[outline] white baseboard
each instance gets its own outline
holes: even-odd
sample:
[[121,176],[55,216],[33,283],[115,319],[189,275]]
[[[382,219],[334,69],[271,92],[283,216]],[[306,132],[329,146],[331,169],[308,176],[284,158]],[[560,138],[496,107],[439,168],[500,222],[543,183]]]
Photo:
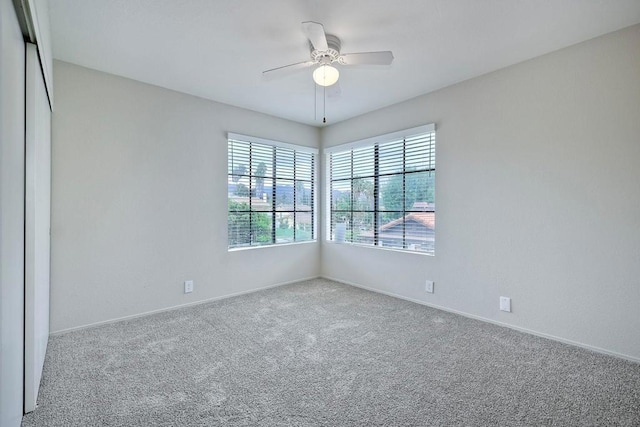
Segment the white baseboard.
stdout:
[[331,277],[327,276],[320,276],[323,278],[347,285],[378,293],[408,301],[440,310],[460,315],[469,318],[493,324],[536,336],[571,345],[599,353],[619,358],[640,364],[640,358],[624,354],[579,342],[521,327],[505,323],[438,305],[429,303],[394,293]]
[[199,305],[243,295],[291,284],[319,278],[321,276],[313,276],[270,285],[262,287],[234,293],[182,304],[149,311],[141,313],[88,324],[51,332],[49,336],[54,336],[64,334],[69,332],[92,328],[104,325],[142,317],[164,312],[172,311],[187,307]]

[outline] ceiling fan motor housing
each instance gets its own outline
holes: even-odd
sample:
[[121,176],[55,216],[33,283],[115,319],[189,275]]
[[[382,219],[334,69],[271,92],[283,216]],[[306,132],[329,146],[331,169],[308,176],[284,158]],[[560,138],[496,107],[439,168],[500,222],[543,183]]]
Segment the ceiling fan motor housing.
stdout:
[[324,64],[330,64],[334,62],[338,61],[340,54],[341,43],[339,38],[335,36],[330,34],[326,34],[326,37],[328,48],[326,51],[315,50],[311,44],[311,58],[314,62]]

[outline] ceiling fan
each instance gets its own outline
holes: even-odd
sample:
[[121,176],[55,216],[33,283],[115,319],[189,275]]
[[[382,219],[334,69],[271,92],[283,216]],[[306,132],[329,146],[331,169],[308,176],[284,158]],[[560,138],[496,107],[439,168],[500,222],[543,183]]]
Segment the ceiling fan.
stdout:
[[311,52],[309,60],[263,71],[263,76],[269,80],[292,71],[317,66],[313,73],[313,80],[320,86],[330,86],[336,83],[339,77],[339,71],[334,65],[350,66],[355,65],[390,65],[394,58],[391,51],[386,51],[351,53],[341,54],[341,40],[333,35],[325,33],[323,25],[312,21],[302,22],[302,30],[309,40]]

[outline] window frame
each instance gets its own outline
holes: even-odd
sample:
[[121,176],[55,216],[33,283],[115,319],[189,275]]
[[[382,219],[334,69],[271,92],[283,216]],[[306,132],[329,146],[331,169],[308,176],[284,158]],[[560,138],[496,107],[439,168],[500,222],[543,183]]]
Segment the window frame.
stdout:
[[[405,238],[403,234],[403,247],[384,246],[379,244],[379,230],[374,227],[374,240],[372,244],[352,241],[337,241],[332,238],[332,213],[334,212],[332,204],[332,182],[343,180],[341,179],[332,180],[332,173],[331,154],[343,153],[355,150],[374,147],[402,140],[408,140],[425,134],[434,133],[433,146],[434,159],[432,171],[434,178],[434,201],[435,199],[435,184],[437,169],[435,161],[436,141],[436,123],[432,123],[416,127],[329,147],[323,150],[325,166],[325,177],[324,181],[325,187],[324,209],[325,217],[325,241],[334,244],[344,244],[370,248],[398,251],[427,256],[435,256],[435,226],[434,230],[434,246],[432,251],[424,251],[407,248]],[[378,169],[374,169],[374,185],[373,209],[362,212],[371,212],[375,217],[387,211],[380,208],[380,198],[379,179],[390,175],[380,174]],[[404,170],[393,175],[420,173],[420,171],[409,172]],[[405,207],[403,211],[405,216],[412,212]],[[374,148],[374,159],[379,151]],[[351,212],[361,212],[360,210],[354,210],[352,205]],[[350,182],[357,178],[350,176]],[[406,194],[403,185],[403,197]],[[434,219],[436,210],[434,205]],[[377,157],[374,162],[378,162]]]
[[[295,207],[295,194],[294,198],[294,210],[283,210],[277,209],[275,196],[277,178],[276,171],[272,171],[272,177],[264,177],[272,181],[272,189],[271,210],[259,211],[272,215],[272,223],[271,242],[258,244],[251,242],[245,245],[231,246],[231,242],[227,234],[227,248],[228,252],[271,247],[312,243],[317,242],[318,238],[318,158],[319,151],[317,148],[283,142],[231,132],[227,132],[227,178],[226,182],[227,192],[227,233],[229,228],[229,203],[231,199],[229,191],[230,164],[229,159],[229,149],[231,141],[250,144],[255,144],[292,150],[296,153],[303,153],[312,155],[311,168],[311,180],[306,182],[311,182],[311,210],[298,211]],[[293,213],[294,218],[298,212],[311,213],[311,230],[312,238],[308,240],[277,242],[276,229],[276,215],[280,212]],[[296,181],[307,181],[305,180],[296,180],[294,171],[293,185],[294,194]],[[253,176],[251,169],[246,176],[251,180]],[[290,179],[280,177],[280,179]],[[296,166],[294,162],[294,170]]]

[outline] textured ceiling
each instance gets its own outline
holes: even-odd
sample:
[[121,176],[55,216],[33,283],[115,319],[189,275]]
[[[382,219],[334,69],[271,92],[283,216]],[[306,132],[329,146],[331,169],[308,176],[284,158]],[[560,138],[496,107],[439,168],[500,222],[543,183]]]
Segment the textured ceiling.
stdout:
[[324,23],[325,31],[341,38],[343,53],[392,49],[395,59],[391,66],[341,67],[340,95],[326,98],[326,114],[328,125],[389,105],[640,22],[640,0],[399,0],[395,2],[378,0],[52,0],[50,6],[54,58],[186,93],[304,123],[321,126],[323,114],[322,90],[316,91],[311,78],[312,69],[303,70],[272,81],[263,80],[261,71],[309,59],[309,48],[300,23],[309,20]]

